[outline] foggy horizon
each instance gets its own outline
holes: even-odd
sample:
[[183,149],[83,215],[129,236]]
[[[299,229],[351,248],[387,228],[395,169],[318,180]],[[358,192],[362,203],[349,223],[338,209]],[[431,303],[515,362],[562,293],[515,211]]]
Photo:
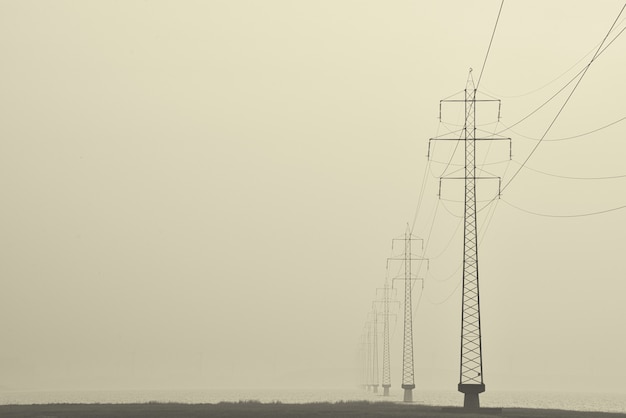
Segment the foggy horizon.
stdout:
[[[415,391],[456,390],[459,375],[462,239],[462,186],[446,183],[439,201],[437,175],[453,164],[454,145],[438,144],[427,167],[428,139],[460,129],[463,111],[446,110],[439,122],[439,101],[464,89],[469,69],[480,72],[500,1],[291,1],[283,0],[78,2],[5,1],[0,4],[0,155],[2,202],[0,213],[0,391],[225,388],[352,388],[359,384],[358,341],[377,289],[383,287],[392,239],[404,233],[407,222],[419,237],[429,238],[430,269],[414,313]],[[541,145],[495,204],[479,213],[481,312],[486,391],[554,391],[625,392],[626,367],[624,238],[626,209],[593,216],[577,216],[623,206],[625,173],[624,70],[626,40],[621,35],[593,64]],[[557,113],[569,89],[527,120],[507,130],[557,92],[588,63],[621,8],[622,2],[531,1],[505,3],[478,92],[502,100],[500,123],[490,109],[478,115],[486,132],[512,137],[513,162],[508,161],[508,145],[486,145],[478,151],[485,170],[507,179],[521,166]],[[401,308],[392,327],[392,389],[400,391],[402,328]],[[486,183],[479,199],[491,199],[495,190]],[[420,189],[426,176],[423,199],[415,217]],[[622,16],[612,36],[626,25]]]

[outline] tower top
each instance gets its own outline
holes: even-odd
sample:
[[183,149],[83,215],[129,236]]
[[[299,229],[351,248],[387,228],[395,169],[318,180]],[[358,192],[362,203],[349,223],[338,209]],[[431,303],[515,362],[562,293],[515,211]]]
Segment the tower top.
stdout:
[[471,67],[469,70],[468,77],[466,85],[466,90],[475,90],[475,85],[472,74],[473,70]]

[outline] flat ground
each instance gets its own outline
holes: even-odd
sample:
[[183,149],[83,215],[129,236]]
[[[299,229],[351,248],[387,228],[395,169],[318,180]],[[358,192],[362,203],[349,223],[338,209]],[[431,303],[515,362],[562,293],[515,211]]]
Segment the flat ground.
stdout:
[[37,405],[8,405],[0,406],[0,417],[7,418],[29,417],[46,418],[76,418],[80,417],[99,418],[111,417],[134,418],[192,418],[199,417],[222,418],[272,417],[307,418],[311,417],[320,418],[349,417],[367,418],[382,417],[410,418],[429,417],[440,418],[450,417],[473,418],[485,417],[530,418],[534,417],[549,418],[579,418],[588,417],[609,418],[626,417],[626,414],[614,413],[579,412],[573,411],[512,408],[503,408],[501,412],[495,415],[488,410],[472,413],[443,411],[441,407],[380,402],[354,402],[293,404],[246,402],[236,403],[198,404],[158,403],[132,404],[59,404]]

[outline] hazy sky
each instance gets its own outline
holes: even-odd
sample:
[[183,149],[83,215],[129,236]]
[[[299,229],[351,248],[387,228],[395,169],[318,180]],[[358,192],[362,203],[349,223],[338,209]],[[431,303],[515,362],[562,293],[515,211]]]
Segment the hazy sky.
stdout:
[[[1,1],[0,8],[0,389],[351,386],[359,338],[377,287],[382,287],[391,240],[412,224],[422,183],[426,185],[414,232],[431,238],[425,256],[433,258],[415,319],[416,389],[457,389],[460,335],[460,272],[462,191],[449,182],[437,202],[438,178],[454,147],[438,146],[426,171],[428,138],[457,129],[463,114],[450,109],[438,123],[439,100],[464,89],[469,67],[480,72],[500,1],[231,0],[225,1]],[[485,382],[488,390],[539,389],[626,390],[626,269],[623,264],[626,209],[593,217],[553,218],[529,215],[509,205],[553,215],[582,214],[624,205],[626,179],[578,180],[550,177],[524,168],[506,190],[500,201],[481,212],[480,268]],[[587,63],[621,8],[622,1],[521,1],[506,1],[479,90],[502,99],[502,122],[482,127],[494,133],[520,120],[558,90]],[[624,118],[626,37],[619,37],[592,66],[545,140],[571,137]],[[625,175],[625,120],[590,136],[541,144],[527,164],[532,169],[568,177],[600,177]],[[542,110],[504,134],[513,138],[513,161],[483,167],[509,180],[528,154],[543,133],[565,99],[568,89]],[[487,164],[508,160],[507,146],[483,144],[478,157]],[[400,390],[401,316],[393,339],[393,387]],[[478,119],[481,124],[496,122],[493,109],[485,109]],[[493,184],[480,183],[484,194],[494,194]]]

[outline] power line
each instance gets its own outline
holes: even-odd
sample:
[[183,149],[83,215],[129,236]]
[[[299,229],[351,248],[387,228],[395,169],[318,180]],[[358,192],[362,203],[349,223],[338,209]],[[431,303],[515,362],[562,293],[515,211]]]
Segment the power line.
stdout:
[[[587,66],[584,69],[570,93],[540,139],[531,151],[520,167],[512,176],[507,183],[503,186],[502,191],[504,191],[521,170],[537,149],[560,115],[587,72],[591,65],[600,54],[605,41],[609,36],[615,25],[626,7],[626,3],[625,3],[611,27],[605,36],[598,49]],[[624,31],[622,30],[617,36],[618,36]]]
[[529,214],[537,216],[553,218],[576,218],[581,217],[592,216],[617,211],[626,208],[626,205],[621,206],[607,209],[598,211],[578,214],[561,215],[555,214],[550,214],[540,213],[528,210],[515,205],[511,203],[504,199],[500,199],[510,206],[516,209]]
[[[612,126],[626,120],[626,116],[619,119],[601,127],[592,130],[584,133],[572,136],[560,138],[550,139],[544,139],[545,142],[552,142],[563,141],[583,137],[597,132]],[[507,129],[519,136],[530,140],[539,141],[542,139],[527,136],[519,133],[515,131],[508,126]],[[503,124],[505,127],[507,126]]]
[[477,83],[475,88],[478,89],[478,87],[482,78],[483,73],[492,44],[500,17],[504,2],[504,0],[502,0],[497,17],[493,30],[487,51],[485,57]]
[[433,260],[438,258],[444,254],[448,249],[450,245],[456,236],[458,231],[459,231],[461,223],[460,219],[457,223],[455,230],[451,236],[447,243],[441,251],[435,256],[428,256],[429,260]]
[[442,300],[437,302],[433,302],[432,300],[428,299],[431,304],[434,305],[440,305],[446,302],[456,293],[462,282],[462,276],[461,276],[452,292],[446,297]]
[[[454,166],[460,166],[457,164],[453,164],[452,161],[458,149],[459,145],[461,141],[461,138],[458,139],[460,140],[456,142],[455,147],[451,154],[450,158],[446,164],[446,166],[443,170],[440,175],[434,177],[436,178],[440,178],[444,176],[451,165]],[[461,137],[462,133],[462,131],[460,135]]]
[[[591,64],[604,53],[604,51],[626,30],[626,26],[591,60],[588,64],[575,75],[563,86],[555,93],[549,98],[536,108],[528,114],[516,122],[506,129],[496,133],[496,135],[500,135],[508,130],[524,121],[537,112],[550,102],[569,86],[572,83],[584,72],[588,69]],[[603,41],[600,45],[602,45]]]
[[[458,147],[459,142],[457,142],[456,146],[441,175],[436,177],[432,171],[431,162],[430,158],[428,158],[425,169],[420,190],[418,201],[416,209],[410,231],[413,233],[417,219],[422,203],[426,186],[426,181],[427,177],[426,175],[428,172],[436,178],[443,176],[450,166],[455,153]],[[438,136],[439,130],[442,124],[441,121],[438,125],[436,134],[435,138],[439,137]],[[433,222],[436,215],[437,208],[436,207],[432,223]],[[459,131],[459,135],[461,135],[463,131]]]
[[423,175],[422,185],[421,186],[418,198],[417,206],[415,212],[413,220],[410,230],[412,234],[414,229],[421,206],[423,200],[424,192],[426,186],[426,182],[427,174],[430,168],[430,161],[427,161]]
[[[596,44],[593,48],[589,50],[586,54],[579,59],[566,70],[559,75],[548,82],[539,87],[525,93],[516,95],[504,95],[491,92],[498,97],[511,99],[515,98],[519,98],[527,96],[541,90],[552,84],[564,76],[568,73],[588,56],[597,48],[599,44]],[[626,19],[622,19],[618,26],[622,24]],[[482,90],[489,92],[489,90]]]
[[[410,230],[412,235],[414,229],[421,206],[423,198],[426,185],[427,173],[429,172],[431,163],[429,158],[427,161],[422,179],[422,183],[420,189],[417,205],[414,215],[413,221]],[[441,120],[437,126],[436,136],[438,135],[441,124]]]
[[[532,168],[527,165],[524,165],[523,168],[545,175],[553,177],[566,179],[577,180],[604,180],[615,179],[626,178],[626,174],[624,175],[609,176],[597,177],[579,177],[567,176],[550,173]],[[518,161],[512,160],[515,162],[521,165]]]

